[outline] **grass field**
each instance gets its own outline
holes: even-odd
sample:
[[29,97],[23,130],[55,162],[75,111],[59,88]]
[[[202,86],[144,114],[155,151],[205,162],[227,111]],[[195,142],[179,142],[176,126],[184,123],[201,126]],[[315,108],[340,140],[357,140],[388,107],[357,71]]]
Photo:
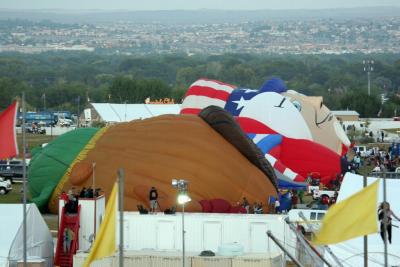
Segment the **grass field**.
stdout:
[[[25,138],[26,136],[26,142],[28,149],[28,151],[31,151],[31,149],[42,145],[43,143],[47,143],[56,138],[56,136],[51,136],[39,134],[34,134],[26,133]],[[22,134],[17,134],[17,139],[19,150],[21,153],[23,151],[22,146],[23,148],[22,142]]]
[[0,203],[22,203],[22,195],[23,195],[21,190],[22,188],[22,183],[16,183],[12,184],[12,186],[13,189],[8,194],[4,195],[0,195]]

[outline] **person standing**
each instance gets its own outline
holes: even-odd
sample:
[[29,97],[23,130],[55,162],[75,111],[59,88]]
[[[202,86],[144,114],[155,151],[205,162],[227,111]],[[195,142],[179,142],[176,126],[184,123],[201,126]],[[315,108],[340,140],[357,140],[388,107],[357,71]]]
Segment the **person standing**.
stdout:
[[157,205],[158,193],[155,187],[151,187],[151,189],[149,193],[150,209],[150,213],[155,213],[157,208]]
[[301,205],[302,204],[303,204],[304,190],[300,190],[299,192],[298,190],[298,197]]
[[70,229],[68,229],[69,235],[69,248],[70,252],[75,253],[74,251],[71,251],[72,247],[72,244],[75,238],[75,233]]
[[280,203],[279,199],[276,199],[275,202],[275,212],[276,214],[280,213]]
[[253,207],[253,213],[256,214],[258,213],[258,203],[254,202]]
[[[387,240],[391,243],[392,237],[392,216],[398,220],[399,222],[400,220],[393,212],[390,208],[390,204],[387,202],[382,202],[378,210],[378,218],[380,222],[380,234],[383,241],[384,241],[385,237],[385,223],[386,225],[386,231],[388,236]],[[386,221],[384,214],[386,211]]]
[[293,190],[291,199],[292,209],[295,208],[297,208],[298,201],[298,197],[297,192]]
[[355,168],[358,169],[360,168],[361,162],[361,157],[359,151],[355,156],[353,160]]
[[60,199],[64,201],[64,206],[69,200],[69,198],[66,192],[64,191],[63,190],[60,196]]
[[80,190],[79,198],[85,198],[86,192],[86,187],[83,187],[81,191]]
[[263,214],[264,212],[263,208],[263,204],[261,201],[258,206],[258,214]]
[[242,206],[246,209],[246,213],[249,214],[250,212],[250,205],[247,199],[245,198],[247,197],[243,197],[243,199]]
[[71,241],[70,231],[68,227],[66,227],[64,228],[63,237],[63,251],[65,255],[68,255],[70,251]]

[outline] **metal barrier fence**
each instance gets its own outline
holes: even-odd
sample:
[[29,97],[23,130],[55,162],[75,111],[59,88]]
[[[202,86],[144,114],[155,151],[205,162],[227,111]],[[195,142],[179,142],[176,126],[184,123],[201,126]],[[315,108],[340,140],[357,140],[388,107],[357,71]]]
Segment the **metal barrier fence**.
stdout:
[[400,179],[400,172],[372,172],[368,174],[368,177],[372,177],[383,178],[385,174],[387,179]]

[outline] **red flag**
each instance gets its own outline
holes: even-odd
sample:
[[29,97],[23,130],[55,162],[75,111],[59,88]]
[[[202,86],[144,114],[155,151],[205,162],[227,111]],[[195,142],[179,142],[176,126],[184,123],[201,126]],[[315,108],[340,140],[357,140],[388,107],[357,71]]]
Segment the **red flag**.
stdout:
[[0,159],[4,159],[12,157],[18,155],[18,149],[16,135],[16,129],[15,129],[17,117],[17,109],[18,105],[17,101],[16,101],[0,114]]

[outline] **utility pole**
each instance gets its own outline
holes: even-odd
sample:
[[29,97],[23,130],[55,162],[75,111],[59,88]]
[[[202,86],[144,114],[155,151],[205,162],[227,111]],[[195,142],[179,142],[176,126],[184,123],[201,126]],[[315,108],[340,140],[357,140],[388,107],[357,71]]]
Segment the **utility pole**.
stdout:
[[[366,234],[363,238],[364,250],[364,267],[368,267],[368,237]],[[367,177],[368,176],[364,175],[363,180],[363,186],[364,188],[367,187]]]
[[386,207],[387,203],[387,199],[386,180],[386,170],[384,170],[383,173],[383,202],[385,206],[383,206],[383,222],[384,240],[384,267],[388,267],[388,235],[387,231],[388,223],[388,215]]
[[26,212],[27,196],[27,192],[26,165],[26,152],[25,121],[26,112],[25,101],[25,92],[22,92],[22,110],[23,116],[22,123],[23,155],[23,209],[23,267],[27,267],[27,216]]
[[374,66],[374,60],[363,60],[364,70],[364,72],[367,72],[368,86],[368,96],[370,96],[370,92],[371,86],[370,78],[371,72],[375,71],[374,70],[373,64]]
[[124,230],[123,226],[124,222],[124,191],[124,186],[125,172],[123,168],[118,169],[118,202],[119,224],[119,241],[118,262],[118,266],[120,267],[124,267],[124,260],[123,262],[124,256]]
[[79,128],[80,124],[80,96],[78,96],[77,99],[78,114],[77,115],[77,128]]
[[43,111],[46,111],[46,96],[44,92],[42,96],[43,98]]

